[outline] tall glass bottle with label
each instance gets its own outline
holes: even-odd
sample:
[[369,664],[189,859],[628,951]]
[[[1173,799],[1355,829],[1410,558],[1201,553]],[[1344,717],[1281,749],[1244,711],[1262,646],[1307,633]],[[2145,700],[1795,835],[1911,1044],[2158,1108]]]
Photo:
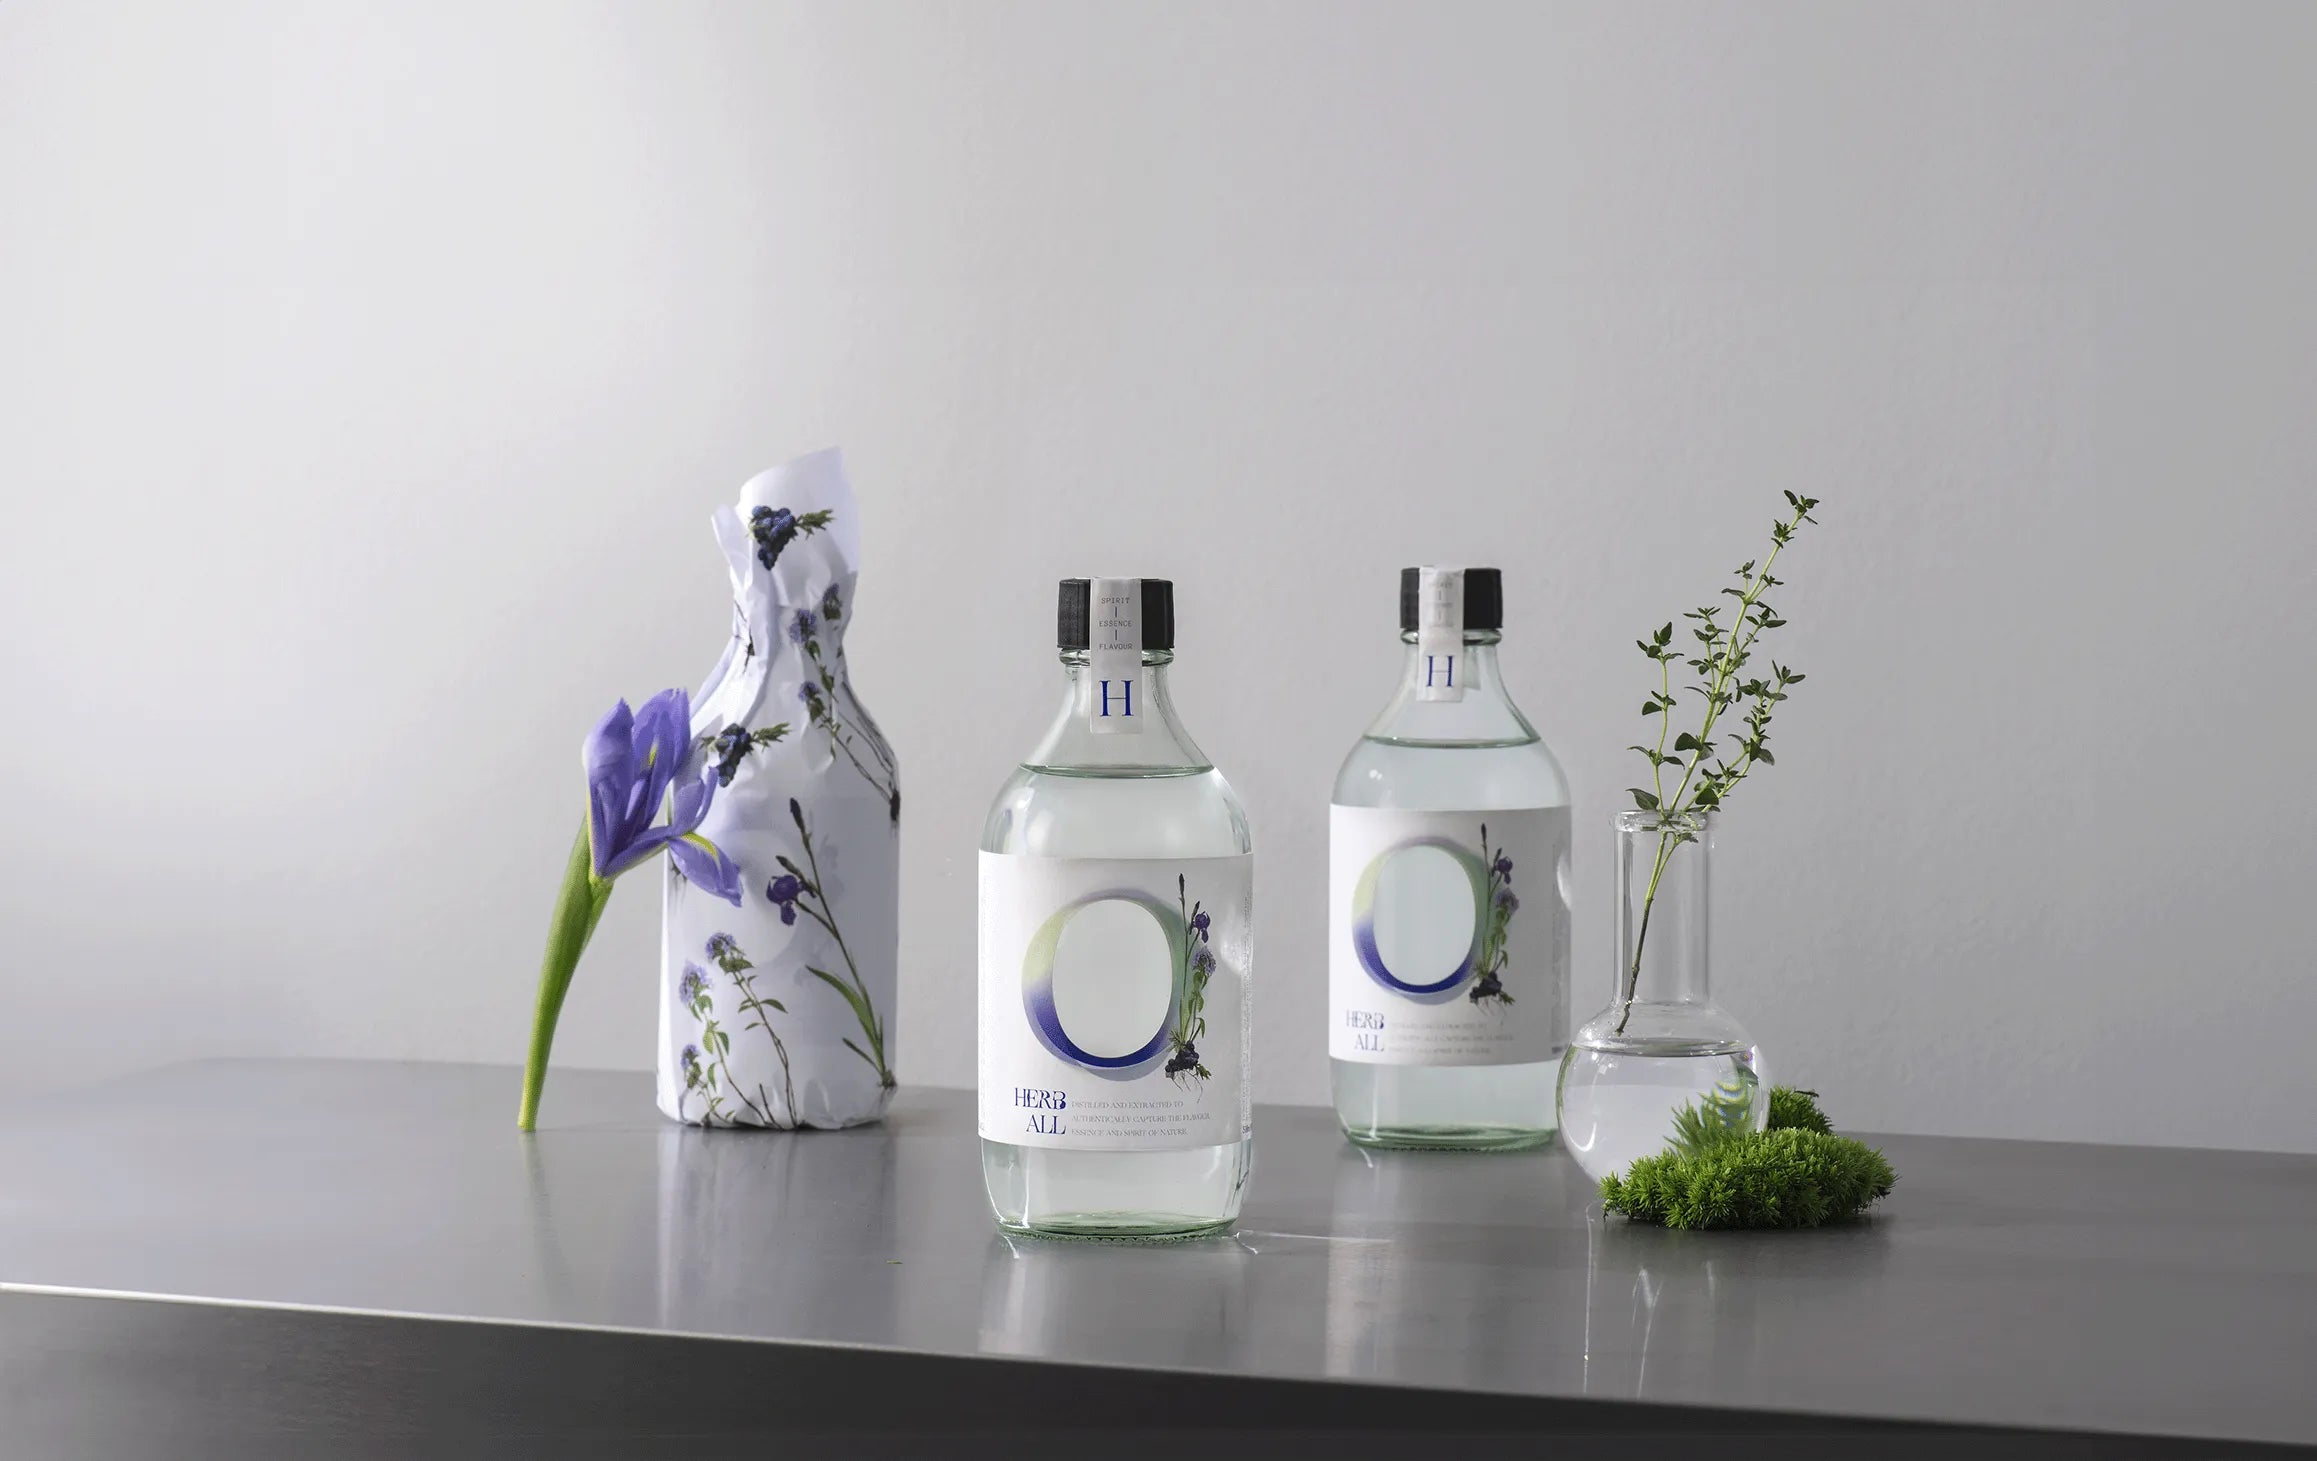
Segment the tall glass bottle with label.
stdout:
[[996,797],[985,826],[980,863],[979,1100],[985,1183],[999,1225],[1009,1231],[1080,1237],[1164,1237],[1226,1232],[1235,1224],[1251,1165],[1248,1017],[1252,945],[1252,850],[1241,802],[1178,721],[1167,682],[1174,646],[1172,583],[1155,579],[1068,579],[1061,583],[1057,635],[1066,683],[1052,726]]
[[1496,654],[1504,619],[1501,575],[1497,569],[1408,568],[1401,581],[1402,675],[1391,700],[1346,759],[1336,780],[1331,811],[1329,1043],[1336,1111],[1349,1139],[1371,1146],[1512,1151],[1542,1145],[1555,1135],[1555,1071],[1567,1042],[1569,792],[1561,766],[1505,692]]

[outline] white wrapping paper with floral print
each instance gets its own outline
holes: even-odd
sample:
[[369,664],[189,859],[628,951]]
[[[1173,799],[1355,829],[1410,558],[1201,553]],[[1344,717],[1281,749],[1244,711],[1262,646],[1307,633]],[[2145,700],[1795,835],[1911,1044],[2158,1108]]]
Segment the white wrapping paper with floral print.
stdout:
[[732,641],[693,701],[692,736],[721,782],[700,833],[732,857],[742,871],[740,908],[692,885],[669,862],[665,899],[658,1102],[670,1118],[698,1125],[843,1127],[880,1119],[893,1092],[893,1018],[897,979],[899,791],[895,756],[851,689],[842,645],[860,561],[859,524],[839,453],[829,449],[761,473],[743,486],[737,507],[717,510],[712,525],[729,563],[735,608]]

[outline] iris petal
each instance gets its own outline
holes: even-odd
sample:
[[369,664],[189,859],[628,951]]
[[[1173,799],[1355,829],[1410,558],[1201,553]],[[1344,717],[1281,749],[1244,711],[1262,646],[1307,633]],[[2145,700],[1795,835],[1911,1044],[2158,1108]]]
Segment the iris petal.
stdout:
[[681,772],[690,747],[690,722],[688,696],[681,688],[669,688],[650,698],[637,714],[634,753],[640,779],[649,787],[649,805],[655,814],[667,790]]
[[[675,839],[695,831],[707,814],[715,789],[714,767],[704,767],[677,786],[669,825],[652,827],[691,756],[689,701],[683,689],[670,689],[652,697],[635,713],[621,700],[583,744],[583,760],[588,774],[591,853],[596,877],[609,879],[635,866]],[[693,879],[738,905],[738,868],[704,839],[697,839],[704,851],[692,850],[678,860]]]
[[672,838],[668,844],[670,855],[683,875],[696,886],[737,906],[742,902],[741,879],[739,869],[726,854],[706,839],[694,834]]
[[703,767],[701,775],[693,780],[681,783],[676,788],[669,824],[670,829],[679,835],[692,833],[705,818],[713,798],[717,781],[715,767]]
[[628,801],[633,715],[624,698],[601,720],[583,743],[583,762],[588,788],[592,860],[597,877],[607,876],[607,863],[616,853],[621,828],[618,821]]
[[617,850],[610,860],[611,866],[602,876],[617,876],[651,857],[678,835],[666,827],[649,828]]

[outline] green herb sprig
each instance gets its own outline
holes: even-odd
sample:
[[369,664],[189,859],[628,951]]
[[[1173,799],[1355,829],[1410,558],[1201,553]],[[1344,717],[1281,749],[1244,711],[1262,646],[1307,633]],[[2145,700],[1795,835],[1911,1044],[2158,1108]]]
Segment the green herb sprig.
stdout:
[[1852,1219],[1893,1189],[1896,1175],[1880,1151],[1835,1133],[1810,1093],[1780,1087],[1771,1092],[1769,1129],[1757,1133],[1729,1125],[1718,1113],[1692,1105],[1676,1115],[1676,1138],[1666,1151],[1634,1162],[1625,1173],[1602,1179],[1604,1206],[1635,1221],[1687,1229],[1801,1228]]
[[[1785,491],[1789,514],[1773,521],[1771,551],[1760,561],[1749,559],[1733,573],[1737,586],[1723,586],[1718,595],[1736,599],[1735,608],[1713,602],[1685,612],[1697,653],[1676,647],[1672,620],[1636,644],[1659,667],[1660,685],[1646,698],[1640,714],[1657,719],[1657,741],[1632,746],[1651,766],[1651,788],[1628,788],[1638,810],[1658,817],[1660,841],[1644,896],[1630,968],[1626,970],[1617,1032],[1624,1032],[1637,986],[1653,903],[1670,859],[1679,846],[1696,840],[1699,817],[1721,806],[1757,765],[1776,765],[1768,744],[1772,714],[1806,676],[1772,660],[1769,675],[1745,676],[1760,636],[1787,623],[1763,596],[1784,583],[1770,571],[1803,523],[1811,523],[1819,500]],[[1698,727],[1676,733],[1670,728],[1681,703],[1672,680],[1672,666],[1679,661],[1693,673],[1697,682],[1680,687],[1702,701]],[[1729,755],[1717,751],[1716,733],[1732,711],[1745,717]],[[1669,767],[1679,773],[1671,793],[1665,787]]]

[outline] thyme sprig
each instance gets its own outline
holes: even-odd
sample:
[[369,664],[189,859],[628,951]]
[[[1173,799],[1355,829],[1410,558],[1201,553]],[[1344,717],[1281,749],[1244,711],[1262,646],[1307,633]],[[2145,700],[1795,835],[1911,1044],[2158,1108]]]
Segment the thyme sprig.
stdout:
[[[1701,816],[1721,806],[1757,765],[1776,765],[1767,743],[1774,711],[1806,676],[1772,660],[1769,675],[1745,675],[1760,636],[1787,623],[1764,596],[1784,583],[1771,569],[1819,502],[1786,490],[1789,512],[1772,523],[1772,549],[1762,560],[1748,560],[1732,573],[1737,585],[1721,587],[1717,596],[1736,599],[1736,607],[1713,602],[1685,612],[1696,652],[1676,647],[1674,621],[1635,643],[1658,666],[1661,683],[1644,701],[1641,714],[1658,722],[1655,744],[1632,746],[1651,766],[1651,786],[1628,788],[1637,809],[1656,815],[1661,837],[1645,893],[1630,967],[1625,971],[1617,1032],[1623,1034],[1637,986],[1653,903],[1671,857],[1681,844],[1695,842]],[[1681,703],[1671,678],[1677,661],[1691,671],[1697,682],[1680,687],[1703,702],[1696,729],[1673,732],[1672,724]],[[1743,716],[1743,729],[1731,734],[1722,722],[1732,712]],[[1726,754],[1717,750],[1716,731],[1723,731],[1734,749]],[[1672,791],[1665,789],[1669,767],[1679,774]]]

